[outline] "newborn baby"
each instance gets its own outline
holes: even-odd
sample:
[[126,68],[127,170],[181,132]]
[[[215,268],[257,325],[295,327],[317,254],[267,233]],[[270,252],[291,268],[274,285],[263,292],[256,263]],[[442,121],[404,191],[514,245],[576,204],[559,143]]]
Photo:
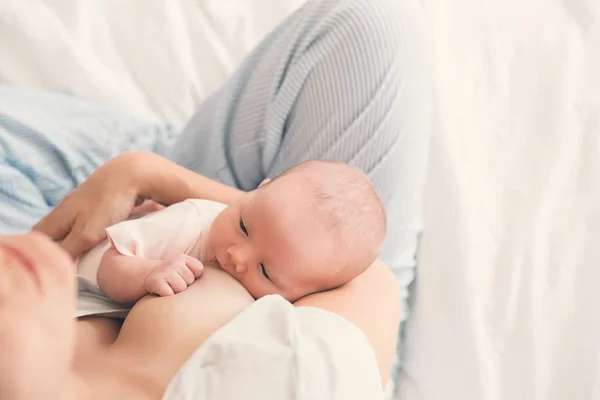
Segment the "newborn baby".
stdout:
[[126,221],[107,228],[108,240],[85,254],[78,262],[79,274],[93,281],[110,298],[119,302],[133,302],[149,293],[166,296],[183,291],[201,275],[205,264],[213,262],[236,279],[257,299],[270,294],[278,294],[291,302],[309,294],[334,288],[350,281],[368,268],[377,256],[385,236],[385,214],[381,203],[368,179],[362,172],[343,163],[323,161],[309,161],[296,166],[270,181],[265,181],[255,190],[244,194],[235,202],[228,206],[208,200],[190,199],[137,219]]

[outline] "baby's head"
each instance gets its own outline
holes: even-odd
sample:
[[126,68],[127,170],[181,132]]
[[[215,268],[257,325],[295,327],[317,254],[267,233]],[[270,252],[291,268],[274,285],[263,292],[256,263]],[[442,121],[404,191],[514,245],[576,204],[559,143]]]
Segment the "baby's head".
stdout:
[[310,161],[295,166],[271,181],[266,181],[257,189],[244,195],[217,216],[210,229],[207,240],[207,253],[218,262],[221,267],[242,283],[252,296],[259,298],[269,294],[279,294],[291,302],[309,294],[334,288],[348,282],[363,272],[376,259],[385,236],[386,226],[384,209],[368,179],[362,172],[343,163],[323,161]]

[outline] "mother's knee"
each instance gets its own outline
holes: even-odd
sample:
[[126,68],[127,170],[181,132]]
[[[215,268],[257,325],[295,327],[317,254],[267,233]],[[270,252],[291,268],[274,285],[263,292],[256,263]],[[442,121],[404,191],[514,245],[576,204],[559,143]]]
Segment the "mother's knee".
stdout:
[[[395,59],[404,65],[408,62],[417,63],[425,61],[423,55],[429,50],[430,46],[426,26],[426,19],[422,7],[417,0],[336,0],[328,16],[328,21],[325,25],[332,35],[354,39],[347,44],[364,57],[374,57],[370,61]],[[379,63],[371,63],[367,65],[379,67],[386,66]]]
[[[332,0],[328,11],[318,25],[318,37],[327,55],[321,61],[323,69],[313,74],[323,74],[316,79],[327,84],[329,90],[341,94],[340,101],[347,103],[340,106],[349,108],[345,114],[352,118],[363,112],[367,113],[370,119],[379,122],[393,114],[387,125],[395,125],[409,119],[429,119],[429,109],[432,95],[431,48],[424,12],[417,0]],[[395,133],[413,127],[403,123],[402,129],[392,128]]]

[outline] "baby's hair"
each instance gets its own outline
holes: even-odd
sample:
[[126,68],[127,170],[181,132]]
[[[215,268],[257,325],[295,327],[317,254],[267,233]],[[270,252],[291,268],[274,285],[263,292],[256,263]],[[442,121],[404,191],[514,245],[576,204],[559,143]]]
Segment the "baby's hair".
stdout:
[[319,160],[303,162],[289,169],[274,180],[293,175],[300,179],[298,183],[304,186],[307,190],[309,208],[312,214],[327,231],[335,231],[340,235],[344,247],[343,254],[339,254],[339,260],[346,260],[349,274],[357,276],[370,266],[377,256],[386,235],[386,217],[383,205],[367,176],[361,170],[340,162]]

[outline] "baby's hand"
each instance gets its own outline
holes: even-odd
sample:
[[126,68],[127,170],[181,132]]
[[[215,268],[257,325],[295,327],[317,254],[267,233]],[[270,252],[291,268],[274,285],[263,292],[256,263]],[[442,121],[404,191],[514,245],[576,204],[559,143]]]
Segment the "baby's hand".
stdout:
[[161,261],[159,265],[152,270],[145,280],[145,288],[149,293],[161,296],[167,296],[182,292],[198,278],[202,273],[204,269],[203,264],[196,258],[183,254],[178,254],[173,256],[168,257]]

